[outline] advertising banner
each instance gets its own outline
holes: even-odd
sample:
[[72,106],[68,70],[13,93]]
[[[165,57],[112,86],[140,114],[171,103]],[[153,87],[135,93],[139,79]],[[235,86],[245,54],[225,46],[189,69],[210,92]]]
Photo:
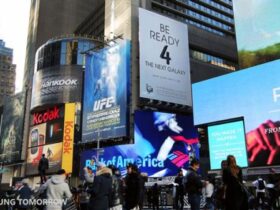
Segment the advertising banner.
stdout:
[[22,92],[8,98],[5,102],[3,113],[3,117],[1,129],[0,150],[0,162],[6,161],[4,162],[9,163],[15,162],[21,160],[22,141],[23,129],[24,118],[25,100],[25,94],[26,93]]
[[62,168],[67,172],[65,173],[70,173],[72,172],[73,158],[73,152],[74,134],[75,114],[75,104],[73,103],[68,103],[70,104],[65,104],[65,111],[64,126],[63,145],[62,165]]
[[99,51],[87,56],[86,61],[86,65],[84,85],[83,117],[82,140],[84,142],[96,141],[98,139],[106,139],[126,136],[128,132],[128,121],[129,85],[130,59],[130,41],[122,41],[122,42],[111,47],[104,48]]
[[245,132],[244,127],[244,121],[234,121],[236,122],[221,123],[214,125],[208,126],[208,140],[209,144],[210,162],[210,166],[211,170],[221,169],[221,161],[226,160],[228,155],[234,155],[240,167],[247,167],[248,165],[246,146]]
[[43,153],[49,161],[49,168],[46,173],[53,173],[57,171],[61,168],[62,150],[62,143],[55,143],[57,144],[52,144],[35,147],[29,148],[27,151],[26,175],[34,175],[39,173],[38,168],[39,162],[42,156]]
[[280,165],[280,128],[280,70],[280,60],[275,61],[260,65],[237,72],[194,84],[193,85],[193,101],[194,121],[195,125],[206,124],[210,122],[214,122],[237,117],[244,117],[246,133],[247,150],[249,161],[249,166],[255,166]]
[[[150,176],[155,177],[172,176],[177,174],[179,168],[188,168],[190,159],[195,158],[199,159],[199,149],[198,134],[193,125],[193,120],[192,116],[187,116],[189,117],[174,114],[157,112],[136,111],[135,114],[135,131],[134,133],[135,143],[104,148],[102,152],[99,155],[99,160],[107,165],[113,164],[121,170],[122,174],[126,173],[126,167],[129,163],[133,163],[137,164],[141,172],[146,172]],[[81,167],[87,166],[92,167],[95,171],[96,155],[97,155],[95,150],[89,150],[82,153],[81,158]]]
[[32,96],[31,105],[31,109],[40,106],[48,104],[53,104],[75,102],[80,102],[82,93],[82,79],[83,71],[82,67],[68,66],[63,67],[59,66],[54,68],[41,70],[34,73],[33,82]]
[[140,97],[168,102],[190,106],[192,105],[191,92],[191,83],[190,76],[189,55],[188,30],[187,24],[179,22],[167,17],[139,8],[139,37],[140,59]]

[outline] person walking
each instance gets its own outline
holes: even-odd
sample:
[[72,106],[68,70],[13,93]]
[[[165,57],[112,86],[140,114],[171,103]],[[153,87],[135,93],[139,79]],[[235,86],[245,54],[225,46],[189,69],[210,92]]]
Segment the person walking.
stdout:
[[209,176],[208,176],[205,181],[204,185],[205,185],[203,189],[205,194],[206,199],[206,203],[205,210],[214,210],[213,194],[214,192],[214,186],[212,182],[213,182],[211,177]]
[[139,209],[139,205],[141,197],[141,182],[140,177],[137,166],[133,164],[129,164],[127,167],[127,175],[125,179],[125,187],[126,185],[125,192],[125,201],[126,209],[128,210],[135,209]]
[[112,189],[112,170],[107,167],[106,167],[104,163],[99,162],[97,165],[98,169],[94,178],[93,184],[91,188],[86,191],[91,195],[89,203],[88,209],[95,210],[108,210],[109,208],[109,202],[111,197]]
[[66,173],[64,169],[61,169],[57,171],[55,175],[54,175],[43,184],[39,189],[40,193],[46,190],[46,195],[48,202],[48,204],[45,209],[48,210],[62,210],[63,204],[67,202],[67,199],[70,199],[72,196],[69,186],[66,182]]
[[122,210],[123,208],[123,200],[122,191],[123,193],[122,186],[122,182],[120,178],[121,176],[120,171],[114,166],[112,165],[108,167],[112,170],[112,191],[110,201],[110,210]]
[[151,190],[152,194],[152,206],[153,210],[159,210],[159,200],[160,190],[157,183],[155,183],[152,188]]
[[175,183],[177,184],[176,187],[175,204],[175,208],[178,210],[183,210],[184,206],[184,182],[183,171],[180,169],[178,173],[178,174],[175,179]]
[[248,210],[248,199],[246,194],[243,190],[242,188],[243,182],[242,171],[240,167],[236,164],[236,160],[234,156],[232,155],[228,155],[227,160],[227,166],[228,167],[223,170],[223,181],[226,186],[225,201],[225,209],[228,210]]
[[29,208],[30,207],[29,202],[26,202],[31,199],[32,193],[32,191],[28,185],[29,183],[28,179],[24,179],[21,181],[22,185],[17,191],[18,197],[16,197],[22,201],[22,202],[19,203],[18,210],[25,210]]
[[190,166],[187,172],[186,181],[186,191],[188,194],[188,200],[190,204],[191,208],[191,210],[198,210],[200,209],[200,205],[201,195],[203,184],[200,177],[197,172],[200,166],[199,160],[193,159],[190,164]]
[[253,186],[257,187],[256,188],[256,190],[257,202],[258,206],[264,207],[265,206],[266,190],[266,185],[267,187],[265,180],[264,180],[260,177],[258,177],[258,179],[252,182]]
[[40,176],[40,183],[43,184],[47,181],[46,174],[46,172],[49,168],[49,162],[47,158],[46,159],[45,154],[42,154],[42,156],[39,162],[38,169]]

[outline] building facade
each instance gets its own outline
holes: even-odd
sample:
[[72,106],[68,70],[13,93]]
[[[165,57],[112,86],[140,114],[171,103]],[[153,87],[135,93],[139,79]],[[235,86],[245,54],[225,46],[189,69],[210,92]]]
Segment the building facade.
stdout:
[[0,106],[3,105],[5,97],[13,95],[15,92],[15,85],[16,69],[16,65],[13,64],[13,49],[5,47],[5,42],[2,40],[0,40],[0,88]]

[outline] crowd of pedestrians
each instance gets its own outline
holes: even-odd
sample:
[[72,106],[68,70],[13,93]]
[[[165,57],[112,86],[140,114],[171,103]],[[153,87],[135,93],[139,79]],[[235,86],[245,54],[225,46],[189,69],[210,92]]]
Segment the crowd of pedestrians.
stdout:
[[[140,173],[137,166],[133,164],[127,165],[127,174],[123,178],[119,169],[112,165],[108,166],[100,162],[96,163],[97,170],[95,174],[90,167],[84,167],[84,176],[83,183],[77,188],[70,188],[67,180],[65,171],[62,169],[48,179],[44,179],[45,173],[40,173],[41,177],[41,185],[35,194],[28,185],[28,180],[24,179],[16,185],[14,189],[7,191],[6,198],[11,199],[16,197],[22,199],[44,199],[50,202],[35,206],[37,209],[56,210],[141,210],[144,206],[144,198],[147,198],[148,206],[154,210],[160,209],[161,186],[156,183],[146,189],[145,184],[147,177]],[[198,172],[200,165],[198,160],[194,159],[190,162],[190,167],[187,169],[180,169],[174,181],[174,199],[173,208],[177,210],[183,210],[187,201],[191,210],[197,210],[201,209],[202,193],[205,197],[204,210],[232,210],[267,209],[272,210],[280,207],[279,196],[279,188],[280,178],[278,174],[272,169],[267,181],[261,177],[252,182],[251,188],[251,192],[244,183],[241,168],[237,165],[234,155],[229,155],[226,160],[221,163],[222,168],[220,180],[212,176],[208,176],[202,180]],[[13,206],[6,205],[8,210],[18,209],[21,210],[35,209],[27,203],[18,203]],[[256,190],[252,192],[252,186]]]

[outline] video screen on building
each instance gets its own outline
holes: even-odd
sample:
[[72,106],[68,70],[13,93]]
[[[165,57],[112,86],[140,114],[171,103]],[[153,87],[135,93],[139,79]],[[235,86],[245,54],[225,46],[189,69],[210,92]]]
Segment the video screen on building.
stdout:
[[246,140],[243,119],[238,121],[224,123],[220,123],[208,126],[207,128],[208,134],[209,151],[210,157],[210,166],[211,170],[221,169],[221,161],[226,160],[228,155],[234,155],[236,159],[237,163],[241,167],[248,167],[247,155],[246,144]]
[[256,66],[240,71],[193,84],[193,102],[194,124],[199,125],[243,116],[246,130],[246,138],[248,161],[250,167],[259,166],[280,165],[280,154],[279,150],[280,144],[280,108],[280,70],[280,59],[269,63]]
[[[182,168],[187,169],[189,165],[189,161],[193,158],[199,159],[199,147],[198,134],[196,129],[193,125],[193,116],[185,116],[169,113],[145,111],[135,111],[135,121],[134,144],[122,145],[104,148],[99,157],[99,160],[107,165],[113,164],[121,170],[122,174],[126,173],[126,166],[131,162],[137,164],[140,170],[153,177],[173,176],[177,174],[179,169]],[[96,155],[97,155],[95,150],[90,150],[82,153],[81,158],[81,167],[88,166],[95,169]]]
[[42,146],[29,148],[27,151],[27,157],[26,174],[29,175],[39,174],[38,168],[39,162],[42,156],[42,154],[45,154],[45,157],[48,159],[49,163],[49,168],[46,173],[53,173],[57,171],[61,168],[62,150],[62,143],[58,143],[56,144],[44,145]]

